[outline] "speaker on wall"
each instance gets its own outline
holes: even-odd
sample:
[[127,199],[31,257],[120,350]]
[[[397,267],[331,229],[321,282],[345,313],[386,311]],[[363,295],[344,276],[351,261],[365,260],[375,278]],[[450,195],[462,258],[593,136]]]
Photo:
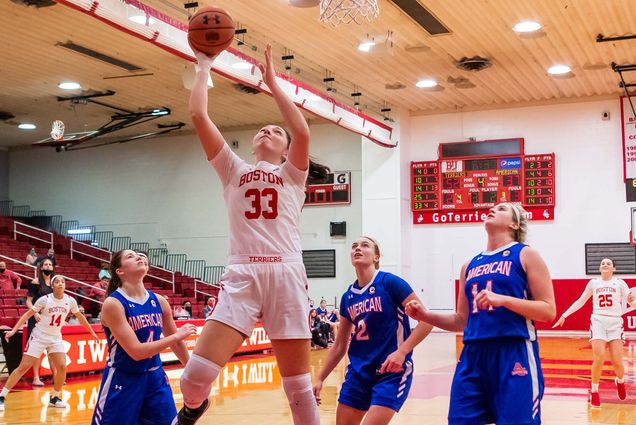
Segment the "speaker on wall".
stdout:
[[331,237],[346,236],[346,223],[347,222],[344,221],[340,222],[330,222],[330,235]]

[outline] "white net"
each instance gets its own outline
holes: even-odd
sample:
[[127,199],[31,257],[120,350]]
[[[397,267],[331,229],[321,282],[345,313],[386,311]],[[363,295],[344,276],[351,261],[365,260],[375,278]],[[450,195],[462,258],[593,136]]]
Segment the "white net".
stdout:
[[370,21],[379,15],[379,9],[377,0],[321,0],[320,5],[320,22],[330,22],[334,26],[341,24],[348,24],[352,22],[360,24],[365,20]]
[[50,134],[50,135],[53,140],[58,141],[63,140],[65,130],[65,126],[63,122],[59,120],[55,120],[52,124],[52,128]]

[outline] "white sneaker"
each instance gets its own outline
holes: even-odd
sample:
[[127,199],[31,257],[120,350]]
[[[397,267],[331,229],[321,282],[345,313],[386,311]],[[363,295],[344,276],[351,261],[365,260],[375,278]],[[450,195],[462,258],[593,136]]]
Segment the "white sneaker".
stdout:
[[3,412],[5,409],[4,405],[5,401],[5,397],[0,396],[0,412]]
[[50,406],[58,408],[66,408],[67,406],[67,404],[62,400],[58,397],[56,396],[50,398],[49,405]]

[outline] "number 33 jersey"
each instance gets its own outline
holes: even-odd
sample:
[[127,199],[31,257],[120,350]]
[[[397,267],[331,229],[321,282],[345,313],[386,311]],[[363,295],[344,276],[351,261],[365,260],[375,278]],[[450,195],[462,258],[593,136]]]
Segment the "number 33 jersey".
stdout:
[[[340,307],[340,315],[354,324],[354,330],[349,347],[348,354],[350,362],[348,369],[361,377],[374,378],[379,368],[388,356],[396,350],[402,342],[408,338],[411,333],[409,319],[404,312],[402,303],[413,291],[409,284],[399,277],[387,272],[378,271],[371,283],[361,288],[356,280],[342,296]],[[405,361],[411,359],[411,352],[406,356]]]
[[33,306],[33,311],[40,314],[40,320],[36,326],[40,331],[49,335],[61,336],[61,328],[66,322],[67,316],[71,313],[75,314],[79,311],[77,301],[65,293],[62,299],[58,299],[51,293],[47,295],[40,297]]
[[301,253],[299,226],[301,210],[305,199],[305,184],[308,172],[300,170],[288,161],[278,166],[261,160],[255,164],[250,164],[241,159],[225,144],[223,148],[210,162],[219,176],[224,188],[224,196],[227,207],[229,220],[229,255]]
[[464,342],[504,337],[518,337],[532,340],[536,340],[536,331],[532,321],[504,307],[491,307],[484,309],[478,308],[475,298],[481,290],[487,289],[497,294],[523,299],[531,299],[528,286],[526,273],[521,263],[520,254],[526,245],[514,242],[491,252],[482,252],[471,260],[466,270],[464,291],[468,304],[468,318],[463,337]]

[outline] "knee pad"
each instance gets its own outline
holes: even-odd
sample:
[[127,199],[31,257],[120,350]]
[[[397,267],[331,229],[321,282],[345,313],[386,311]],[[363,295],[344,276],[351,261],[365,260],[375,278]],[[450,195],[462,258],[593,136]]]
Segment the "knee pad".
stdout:
[[283,377],[282,380],[284,390],[288,399],[293,419],[295,425],[319,425],[320,423],[317,404],[313,392],[310,374],[308,373],[289,377]]
[[180,385],[186,407],[195,408],[199,407],[209,396],[211,392],[212,384],[219,374],[222,367],[196,354],[192,354],[180,379]]

